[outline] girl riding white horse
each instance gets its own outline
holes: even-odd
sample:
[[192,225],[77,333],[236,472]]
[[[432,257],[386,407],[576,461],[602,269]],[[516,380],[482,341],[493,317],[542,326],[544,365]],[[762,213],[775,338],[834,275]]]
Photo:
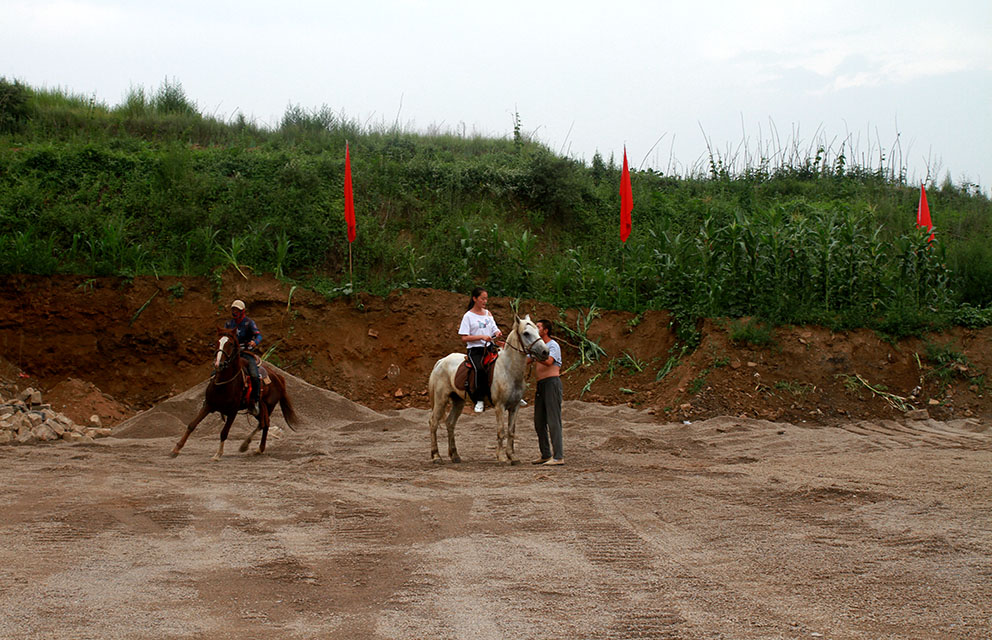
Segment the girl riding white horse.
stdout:
[[[497,423],[497,460],[501,462],[520,463],[514,456],[514,438],[516,417],[525,388],[526,355],[530,354],[540,361],[548,358],[548,348],[541,339],[536,325],[527,317],[516,319],[496,362],[490,387],[490,394],[496,411]],[[467,391],[455,385],[455,376],[459,366],[463,365],[466,355],[459,353],[453,353],[437,361],[431,373],[429,381],[429,393],[432,407],[430,421],[432,447],[431,458],[436,463],[442,462],[437,443],[437,428],[443,418],[447,426],[449,459],[453,462],[461,462],[455,443],[455,426],[468,396]],[[504,412],[506,412],[506,421],[504,429]]]

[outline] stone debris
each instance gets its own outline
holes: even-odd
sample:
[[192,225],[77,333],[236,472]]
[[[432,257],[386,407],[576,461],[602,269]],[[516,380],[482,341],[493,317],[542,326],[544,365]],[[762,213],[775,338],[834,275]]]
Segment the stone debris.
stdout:
[[87,425],[78,425],[62,413],[54,411],[50,405],[42,402],[41,392],[30,387],[20,392],[16,398],[5,398],[0,395],[0,445],[9,444],[37,444],[61,440],[74,443],[92,443],[94,439],[111,435],[112,429],[102,427],[102,422],[98,415],[92,415]]

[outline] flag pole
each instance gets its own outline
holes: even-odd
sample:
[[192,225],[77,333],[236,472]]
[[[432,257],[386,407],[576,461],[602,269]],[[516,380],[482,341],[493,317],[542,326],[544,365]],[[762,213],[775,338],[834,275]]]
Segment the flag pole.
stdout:
[[621,266],[620,277],[618,280],[618,291],[617,293],[618,301],[620,300],[621,288],[622,283],[624,279],[625,269],[625,242],[621,244]]
[[356,235],[356,225],[354,209],[351,168],[350,163],[350,154],[348,141],[346,138],[346,148],[344,186],[345,206],[345,217],[347,226],[347,230],[349,254],[349,279],[351,292],[354,292],[353,261],[352,245]]
[[620,277],[618,280],[618,299],[620,298],[621,284],[625,271],[625,252],[624,248],[631,230],[632,193],[630,181],[630,177],[625,143],[624,145],[623,160],[620,189],[621,203],[620,235],[621,243],[621,266]]

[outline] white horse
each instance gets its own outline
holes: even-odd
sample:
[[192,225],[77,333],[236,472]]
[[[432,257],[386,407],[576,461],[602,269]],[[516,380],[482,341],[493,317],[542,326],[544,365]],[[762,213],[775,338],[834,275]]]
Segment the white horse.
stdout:
[[[516,416],[525,388],[524,380],[527,354],[531,355],[540,360],[548,359],[548,348],[541,338],[537,328],[528,316],[516,319],[494,366],[490,388],[497,419],[497,461],[519,464],[514,455],[514,437]],[[447,409],[451,408],[445,420],[448,434],[448,453],[452,462],[461,462],[455,443],[455,426],[468,396],[467,391],[455,387],[455,373],[465,360],[465,353],[452,353],[436,362],[429,379],[429,392],[432,407],[430,421],[432,448],[431,456],[434,463],[443,463],[438,450],[437,429]],[[504,431],[504,410],[507,414],[506,427]]]

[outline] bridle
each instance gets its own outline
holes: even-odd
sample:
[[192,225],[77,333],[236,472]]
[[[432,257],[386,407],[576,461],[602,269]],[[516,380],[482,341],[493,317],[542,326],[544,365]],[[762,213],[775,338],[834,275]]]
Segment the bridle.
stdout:
[[[537,358],[537,355],[532,350],[535,344],[541,341],[540,335],[522,349],[510,343],[509,338],[505,343],[506,346],[525,355]],[[519,331],[516,331],[517,327],[514,327],[514,331],[516,332],[518,341],[522,344],[524,344],[523,333]]]
[[[214,368],[211,378],[215,386],[222,386],[228,384],[238,377],[242,372],[240,368],[231,378],[219,382],[215,380],[219,373],[227,369],[240,355],[237,348],[232,348],[231,352],[219,365]],[[224,348],[218,348],[215,353],[225,355]],[[233,345],[237,345],[236,340],[232,340]]]

